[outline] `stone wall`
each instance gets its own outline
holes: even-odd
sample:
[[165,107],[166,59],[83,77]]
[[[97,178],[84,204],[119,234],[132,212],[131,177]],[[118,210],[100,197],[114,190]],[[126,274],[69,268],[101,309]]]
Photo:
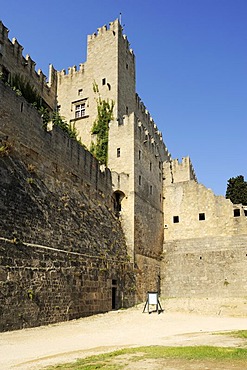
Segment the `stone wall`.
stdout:
[[135,303],[135,282],[133,266],[129,261],[125,239],[119,220],[113,211],[111,172],[107,169],[101,171],[99,164],[88,152],[75,141],[70,139],[58,127],[47,133],[42,126],[42,120],[38,112],[21,97],[16,96],[10,88],[0,83],[0,143],[1,149],[0,170],[0,300],[1,330],[7,330],[40,325],[107,311],[114,308],[126,307]]
[[101,170],[99,162],[86,150],[74,140],[70,139],[59,127],[54,126],[52,130],[48,132],[43,127],[42,117],[34,107],[27,103],[23,97],[16,96],[14,92],[0,81],[0,134],[2,139],[7,137],[8,143],[11,147],[12,152],[15,152],[27,165],[32,165],[45,182],[49,182],[51,187],[54,183],[54,178],[69,182],[76,186],[91,187],[92,194],[96,189],[95,197],[99,192],[107,199],[110,207],[112,189],[111,174],[108,168]]
[[[164,187],[164,222],[165,226],[164,233],[164,241],[170,241],[180,239],[186,239],[199,238],[208,236],[224,236],[239,235],[243,234],[247,235],[247,219],[246,214],[242,205],[233,205],[229,199],[226,199],[222,196],[215,196],[211,190],[202,185],[192,180],[169,184]],[[235,213],[237,208],[240,213]]]
[[[247,218],[242,205],[235,205],[222,196],[215,196],[211,190],[193,180],[184,181],[175,174],[176,181],[172,182],[167,173],[170,170],[165,165],[164,170],[165,183],[163,196],[164,214],[164,238],[162,268],[162,296],[167,298],[192,299],[224,299],[230,303],[231,299],[245,298],[247,294],[247,280],[245,271],[247,267]],[[182,164],[174,163],[176,173],[178,167],[188,167],[190,161],[184,160]],[[217,306],[222,306],[218,301]],[[175,170],[171,166],[170,171]],[[195,304],[190,302],[191,306]]]
[[145,302],[147,294],[147,292],[152,291],[158,291],[160,294],[161,288],[161,268],[162,266],[157,258],[152,258],[144,256],[140,254],[135,254],[135,263],[136,285],[136,293],[137,301],[140,302],[142,301]]
[[127,307],[134,304],[134,289],[135,283],[133,279],[133,272],[130,265],[110,258],[104,259],[66,251],[49,249],[39,246],[30,246],[15,242],[0,240],[0,331],[13,330],[59,322],[78,318],[123,307]]
[[247,278],[246,274],[247,268],[247,235],[231,236],[203,237],[191,239],[175,240],[164,243],[164,249],[162,265],[162,297],[175,298],[224,298],[228,299],[241,297],[243,298],[247,296]]

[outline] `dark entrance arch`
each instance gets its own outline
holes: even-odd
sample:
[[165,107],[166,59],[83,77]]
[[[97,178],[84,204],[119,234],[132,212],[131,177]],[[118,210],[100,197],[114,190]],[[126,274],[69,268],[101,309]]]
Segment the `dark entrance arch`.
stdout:
[[114,197],[114,211],[116,216],[118,217],[120,216],[121,208],[121,204],[122,200],[125,196],[125,195],[122,191],[118,190],[116,191],[115,191],[113,195]]

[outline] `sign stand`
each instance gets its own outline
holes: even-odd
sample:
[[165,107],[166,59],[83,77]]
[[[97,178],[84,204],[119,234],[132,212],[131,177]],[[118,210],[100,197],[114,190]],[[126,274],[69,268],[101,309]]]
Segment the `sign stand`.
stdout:
[[147,298],[143,311],[144,314],[146,307],[148,308],[148,313],[150,314],[149,306],[151,305],[155,305],[156,307],[155,311],[157,311],[158,315],[161,312],[163,312],[163,310],[159,301],[158,296],[158,292],[147,292]]

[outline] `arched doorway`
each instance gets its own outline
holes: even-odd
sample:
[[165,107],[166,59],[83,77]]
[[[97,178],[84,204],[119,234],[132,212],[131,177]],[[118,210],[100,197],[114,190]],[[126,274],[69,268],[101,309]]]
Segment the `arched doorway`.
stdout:
[[125,196],[125,195],[122,191],[118,190],[116,191],[115,191],[113,195],[114,201],[114,211],[116,216],[118,217],[120,216],[121,208],[121,204],[122,200]]

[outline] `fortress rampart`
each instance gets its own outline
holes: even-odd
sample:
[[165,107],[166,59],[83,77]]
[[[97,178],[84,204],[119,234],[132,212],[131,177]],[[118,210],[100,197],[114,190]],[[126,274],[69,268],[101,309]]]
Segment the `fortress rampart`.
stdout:
[[52,131],[47,132],[43,127],[43,122],[41,116],[36,109],[26,102],[24,98],[18,96],[8,87],[6,87],[0,80],[0,100],[1,98],[0,112],[1,118],[0,131],[3,137],[7,136],[9,142],[13,149],[25,162],[35,166],[44,179],[51,177],[70,182],[79,185],[90,187],[97,192],[103,194],[110,206],[112,190],[111,174],[108,168],[101,169],[99,162],[86,150],[76,141],[71,139],[57,126],[53,126]]
[[47,84],[46,77],[40,69],[36,72],[35,68],[36,64],[28,54],[25,58],[22,54],[23,48],[19,43],[16,38],[13,38],[11,42],[8,38],[8,30],[0,20],[0,71],[3,75],[5,81],[10,82],[15,76],[22,77],[26,83],[28,82],[34,89],[37,94],[44,100],[46,104],[52,111],[56,106],[56,72],[52,65],[50,65],[49,72],[49,80]]
[[149,112],[146,108],[140,97],[136,93],[136,98],[135,123],[140,131],[139,134],[141,141],[147,143],[147,146],[149,146],[151,151],[162,161],[170,161],[170,154],[167,148],[164,143],[161,131],[159,131],[157,126],[154,121]]
[[42,127],[42,118],[36,109],[15,93],[11,88],[0,81],[0,146],[6,148],[6,155],[0,158],[0,275],[0,289],[4,294],[0,296],[1,331],[47,324],[108,311],[114,308],[126,307],[135,303],[135,279],[133,269],[133,264],[129,262],[125,240],[119,221],[113,213],[112,182],[109,169],[102,170],[97,160],[74,140],[70,139],[62,130],[55,126],[49,133]]

